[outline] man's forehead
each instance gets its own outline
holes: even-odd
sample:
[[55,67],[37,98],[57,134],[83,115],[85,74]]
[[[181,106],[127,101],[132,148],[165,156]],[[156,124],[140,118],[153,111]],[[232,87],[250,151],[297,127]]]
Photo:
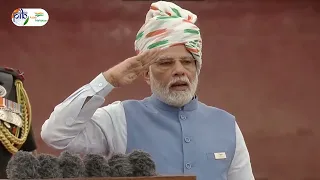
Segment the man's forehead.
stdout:
[[161,60],[177,60],[175,59],[180,60],[192,60],[194,59],[192,55],[175,56],[171,55],[160,55],[158,59]]

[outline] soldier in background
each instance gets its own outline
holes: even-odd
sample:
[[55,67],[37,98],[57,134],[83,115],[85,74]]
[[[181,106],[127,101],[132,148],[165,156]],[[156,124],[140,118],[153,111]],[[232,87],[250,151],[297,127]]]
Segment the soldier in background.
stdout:
[[31,106],[29,101],[28,96],[23,86],[24,79],[23,74],[18,70],[13,69],[9,68],[0,67],[0,143],[0,157],[1,161],[0,166],[0,179],[7,179],[6,171],[6,167],[8,162],[13,154],[20,150],[27,151],[35,153],[37,148],[32,129],[31,125],[32,121]]

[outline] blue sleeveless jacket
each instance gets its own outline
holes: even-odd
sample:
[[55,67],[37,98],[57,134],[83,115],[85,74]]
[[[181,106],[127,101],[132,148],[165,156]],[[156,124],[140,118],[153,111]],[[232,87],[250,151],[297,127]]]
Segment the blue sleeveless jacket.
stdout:
[[129,100],[123,101],[127,124],[127,154],[136,149],[141,149],[151,154],[157,168],[157,172],[163,175],[196,175],[198,180],[227,180],[227,174],[235,152],[236,145],[235,118],[230,114],[220,109],[208,106],[200,102],[195,98],[189,103],[182,108],[178,108],[170,106],[157,99],[155,95],[153,95],[140,101],[134,100]]

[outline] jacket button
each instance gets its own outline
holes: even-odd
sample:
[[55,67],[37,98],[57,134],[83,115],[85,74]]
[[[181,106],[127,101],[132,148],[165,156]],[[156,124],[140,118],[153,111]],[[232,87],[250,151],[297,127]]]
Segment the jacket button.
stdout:
[[188,143],[192,140],[190,138],[186,137],[185,136],[184,140],[187,144]]
[[180,119],[182,120],[186,120],[186,116],[182,115],[180,115]]
[[186,163],[185,166],[187,169],[191,169],[191,164],[190,163]]

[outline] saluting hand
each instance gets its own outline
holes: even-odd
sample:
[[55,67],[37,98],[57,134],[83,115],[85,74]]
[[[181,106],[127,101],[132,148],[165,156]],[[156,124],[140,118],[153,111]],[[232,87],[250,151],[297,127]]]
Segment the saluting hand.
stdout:
[[103,74],[107,81],[113,85],[115,87],[119,87],[124,86],[130,84],[140,76],[144,71],[148,70],[149,66],[155,62],[158,58],[162,51],[159,49],[151,49],[153,50],[146,51],[138,55],[129,58],[125,60],[103,73]]

